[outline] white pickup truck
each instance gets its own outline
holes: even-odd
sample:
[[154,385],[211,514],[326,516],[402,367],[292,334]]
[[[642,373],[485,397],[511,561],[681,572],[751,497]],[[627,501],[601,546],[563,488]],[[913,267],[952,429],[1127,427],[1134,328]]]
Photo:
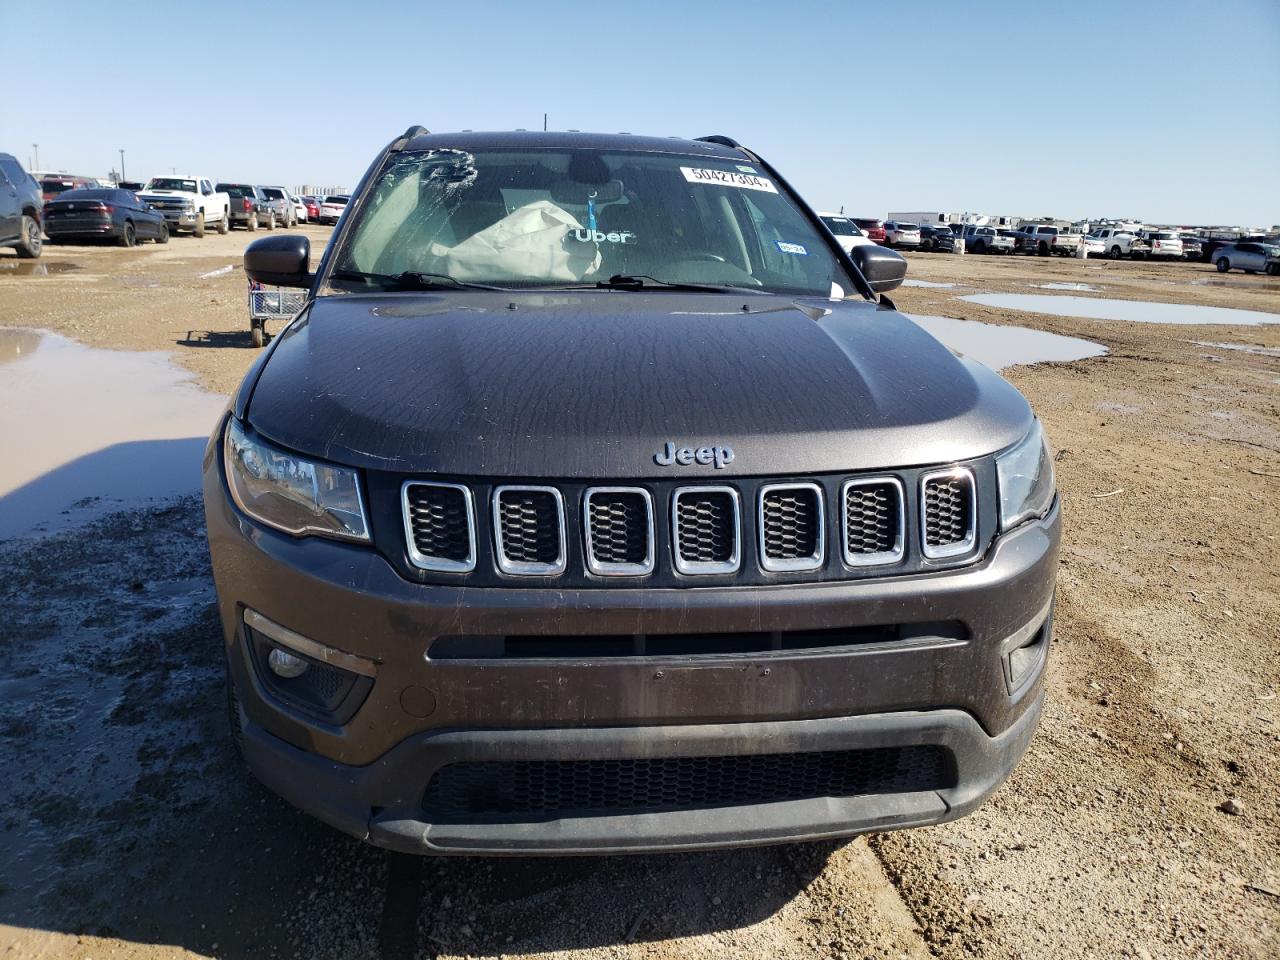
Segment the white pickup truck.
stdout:
[[216,229],[219,234],[226,234],[230,228],[230,199],[228,193],[215,191],[212,178],[197,176],[152,177],[139,196],[164,215],[171,234],[187,230],[202,238],[207,228]]

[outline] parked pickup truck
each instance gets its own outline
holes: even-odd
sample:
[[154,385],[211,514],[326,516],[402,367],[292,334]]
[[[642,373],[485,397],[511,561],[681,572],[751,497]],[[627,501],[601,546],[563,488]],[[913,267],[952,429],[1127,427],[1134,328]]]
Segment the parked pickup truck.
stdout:
[[230,229],[230,199],[227,193],[215,191],[212,178],[195,176],[152,177],[140,197],[161,212],[167,221],[170,234],[188,230],[198,237],[203,237],[206,229],[211,227],[225,235]]
[[1117,228],[1103,228],[1093,232],[1091,236],[1103,243],[1106,256],[1110,259],[1118,259],[1125,257],[1140,259],[1149,252],[1150,246],[1133,232]]
[[232,227],[241,226],[250,231],[256,231],[260,225],[264,225],[269,229],[274,229],[275,221],[269,214],[269,202],[259,187],[251,184],[235,183],[218,183],[216,189],[220,192],[226,192],[230,198],[230,220]]
[[1021,252],[1048,257],[1051,253],[1066,256],[1076,256],[1081,240],[1080,236],[1053,225],[1043,224],[1024,224],[1015,234],[1015,249]]
[[1015,237],[1003,235],[995,228],[990,226],[970,225],[964,229],[964,239],[967,252],[979,254],[988,253],[1012,253],[1015,247]]

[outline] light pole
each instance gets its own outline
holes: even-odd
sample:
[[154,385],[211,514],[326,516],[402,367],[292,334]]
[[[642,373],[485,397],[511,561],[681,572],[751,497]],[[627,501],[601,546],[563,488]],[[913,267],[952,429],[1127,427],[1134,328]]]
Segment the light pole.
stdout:
[[120,167],[120,178],[123,183],[127,178],[125,174],[124,159],[125,149],[119,149],[120,158],[121,162]]
[[38,144],[32,143],[33,151],[33,169],[39,170],[38,149]]

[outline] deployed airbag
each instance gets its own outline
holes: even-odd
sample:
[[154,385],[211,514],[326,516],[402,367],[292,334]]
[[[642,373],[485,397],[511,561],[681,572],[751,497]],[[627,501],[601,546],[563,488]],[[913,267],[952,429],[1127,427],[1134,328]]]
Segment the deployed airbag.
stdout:
[[499,221],[451,247],[433,242],[428,251],[441,265],[435,270],[461,280],[489,281],[511,278],[574,282],[594,274],[599,268],[602,259],[597,243],[579,241],[570,234],[584,228],[571,214],[550,201],[540,200],[520,207]]

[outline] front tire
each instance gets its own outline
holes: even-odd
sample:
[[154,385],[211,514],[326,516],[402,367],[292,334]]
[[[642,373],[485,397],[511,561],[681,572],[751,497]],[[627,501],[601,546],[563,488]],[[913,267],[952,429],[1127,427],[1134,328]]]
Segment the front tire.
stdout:
[[1120,260],[1122,253],[1121,248],[1117,245],[1113,245],[1107,253],[1108,259],[1115,260]]
[[15,247],[17,257],[25,259],[36,259],[41,255],[43,244],[40,226],[34,218],[23,215],[21,221],[19,240]]
[[269,215],[266,227],[267,230],[274,231],[276,226],[276,220],[274,212],[273,210]]
[[1227,273],[1231,269],[1229,259],[1226,257],[1219,257],[1216,262],[1216,268],[1219,273]]
[[206,226],[203,213],[199,213],[193,232],[193,235],[198,238],[202,238],[205,236]]
[[132,247],[136,245],[136,231],[134,225],[130,222],[126,222],[117,241],[118,245],[122,247]]
[[156,244],[167,244],[169,241],[169,232],[167,223],[162,223],[160,226],[160,231],[156,238]]
[[221,235],[225,235],[230,231],[229,212],[224,212],[223,216],[218,225],[217,232]]
[[256,212],[250,216],[245,228],[250,232],[256,232],[258,228],[258,218]]

